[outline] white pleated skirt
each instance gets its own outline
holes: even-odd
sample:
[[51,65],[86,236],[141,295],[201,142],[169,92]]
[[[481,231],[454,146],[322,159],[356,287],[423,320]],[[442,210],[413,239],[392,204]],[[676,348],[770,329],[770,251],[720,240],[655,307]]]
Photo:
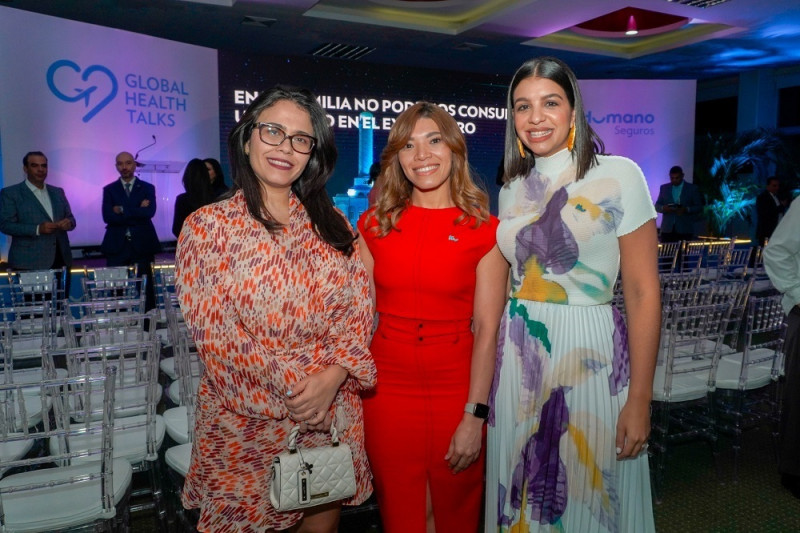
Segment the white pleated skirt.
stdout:
[[501,326],[497,365],[490,400],[493,410],[489,421],[487,450],[486,532],[628,532],[645,533],[654,531],[648,461],[646,454],[619,462],[616,458],[616,424],[628,392],[628,362],[624,329],[609,305],[575,306],[511,299],[507,305]]

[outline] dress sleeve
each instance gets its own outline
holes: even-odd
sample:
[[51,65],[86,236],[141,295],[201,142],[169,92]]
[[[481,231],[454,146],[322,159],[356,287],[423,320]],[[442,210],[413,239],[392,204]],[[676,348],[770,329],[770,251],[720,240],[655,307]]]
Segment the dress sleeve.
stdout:
[[376,369],[371,353],[368,348],[372,329],[373,317],[372,301],[369,291],[368,275],[359,257],[357,245],[352,256],[346,259],[345,283],[348,287],[349,298],[342,298],[331,310],[330,319],[332,324],[329,336],[326,340],[328,352],[324,361],[325,365],[338,365],[346,369],[349,375],[343,386],[345,390],[355,391],[372,388],[376,382]]
[[619,157],[618,175],[621,191],[621,199],[622,217],[616,228],[616,236],[622,236],[632,232],[650,220],[656,218],[657,214],[644,176],[639,166],[631,160]]
[[225,247],[224,228],[230,226],[230,221],[215,218],[207,209],[201,209],[187,218],[180,236],[176,253],[176,289],[183,314],[205,366],[205,379],[209,379],[227,409],[242,415],[257,418],[284,418],[288,416],[283,400],[286,386],[302,379],[306,374],[288,357],[282,357],[265,349],[263,345],[252,338],[240,320],[228,295],[228,286],[225,281],[230,265]]

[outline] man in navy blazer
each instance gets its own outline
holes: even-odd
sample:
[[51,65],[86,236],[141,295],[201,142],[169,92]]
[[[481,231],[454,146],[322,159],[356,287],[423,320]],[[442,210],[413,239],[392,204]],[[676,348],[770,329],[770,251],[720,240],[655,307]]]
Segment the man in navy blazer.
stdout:
[[684,174],[681,166],[673,166],[669,172],[670,183],[662,185],[655,206],[656,211],[663,214],[660,235],[662,242],[674,242],[684,240],[691,240],[696,237],[695,224],[702,214],[705,202],[697,186],[684,180]]
[[147,290],[147,308],[154,307],[151,267],[155,254],[161,250],[160,242],[152,221],[156,211],[156,195],[154,186],[137,178],[134,174],[137,164],[129,152],[122,152],[116,156],[116,167],[120,177],[103,188],[102,214],[107,229],[100,249],[106,257],[108,266],[122,266],[137,264],[139,275],[149,275]]
[[48,162],[44,153],[37,151],[26,153],[23,159],[23,168],[26,178],[23,182],[4,188],[0,192],[0,231],[12,237],[8,260],[10,268],[17,270],[39,270],[67,268],[68,272],[72,264],[72,256],[68,234],[76,225],[69,203],[62,188],[44,184],[48,173]]

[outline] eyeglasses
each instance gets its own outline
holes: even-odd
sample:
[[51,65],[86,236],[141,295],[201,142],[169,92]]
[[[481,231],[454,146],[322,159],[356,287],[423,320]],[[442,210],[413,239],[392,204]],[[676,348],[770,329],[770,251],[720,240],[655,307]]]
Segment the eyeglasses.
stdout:
[[313,149],[316,143],[316,139],[311,136],[303,134],[288,135],[285,131],[275,124],[267,123],[258,123],[254,126],[259,130],[259,137],[263,143],[273,146],[278,146],[288,139],[293,150],[302,154],[309,154]]

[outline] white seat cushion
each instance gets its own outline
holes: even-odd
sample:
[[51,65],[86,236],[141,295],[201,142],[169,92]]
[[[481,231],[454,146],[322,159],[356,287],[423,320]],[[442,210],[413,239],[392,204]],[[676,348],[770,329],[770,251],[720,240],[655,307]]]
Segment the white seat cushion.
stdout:
[[[147,459],[155,461],[155,457],[147,458],[146,426],[131,427],[127,426],[145,423],[146,415],[139,415],[134,417],[118,418],[114,420],[113,458],[126,458],[133,466]],[[69,437],[70,450],[73,451],[101,447],[101,433],[91,435],[75,436]],[[165,434],[165,425],[164,420],[160,415],[156,415],[155,424],[155,447],[157,451],[163,442]],[[58,454],[58,439],[50,438],[49,445],[52,454]],[[74,463],[80,459],[73,459]]]
[[708,377],[706,373],[674,374],[672,378],[671,394],[668,400],[665,394],[664,389],[665,377],[664,366],[656,367],[653,388],[653,401],[659,401],[680,402],[693,400],[702,398],[708,393]]
[[188,421],[187,406],[179,406],[164,411],[162,415],[164,419],[167,433],[176,443],[181,444],[185,443],[189,441]]
[[[29,491],[7,494],[3,495],[3,506],[5,513],[5,524],[8,531],[25,532],[58,530],[112,517],[103,515],[101,501],[101,482],[99,478],[90,482],[65,484]],[[100,472],[100,462],[94,461],[83,465],[44,469],[12,475],[0,481],[0,487],[5,488],[43,482],[52,479],[65,479],[83,473]],[[113,485],[114,503],[117,504],[124,496],[132,478],[132,470],[130,465],[125,459],[114,459],[113,464]]]
[[192,443],[190,442],[171,447],[165,452],[165,461],[168,466],[180,474],[185,477],[187,474],[189,469],[191,457]]
[[169,357],[167,358],[162,358],[159,363],[160,370],[171,380],[177,380],[177,375],[175,367],[175,357]]
[[[33,446],[35,440],[32,438],[28,438],[24,440],[5,442],[0,442],[0,465],[3,465],[9,462],[18,460],[24,457]],[[4,468],[0,467],[0,477],[5,472]],[[22,436],[22,433],[16,434],[11,432],[10,436],[18,435]]]
[[[719,362],[716,379],[717,388],[734,390],[739,388],[739,379],[741,371],[743,354],[741,353],[726,355],[721,358]],[[758,364],[750,365],[747,371],[747,376],[744,388],[746,390],[751,390],[763,387],[770,383],[772,379],[772,363],[771,359]],[[772,354],[773,350],[761,348],[752,351],[750,354],[753,359],[758,359]]]

